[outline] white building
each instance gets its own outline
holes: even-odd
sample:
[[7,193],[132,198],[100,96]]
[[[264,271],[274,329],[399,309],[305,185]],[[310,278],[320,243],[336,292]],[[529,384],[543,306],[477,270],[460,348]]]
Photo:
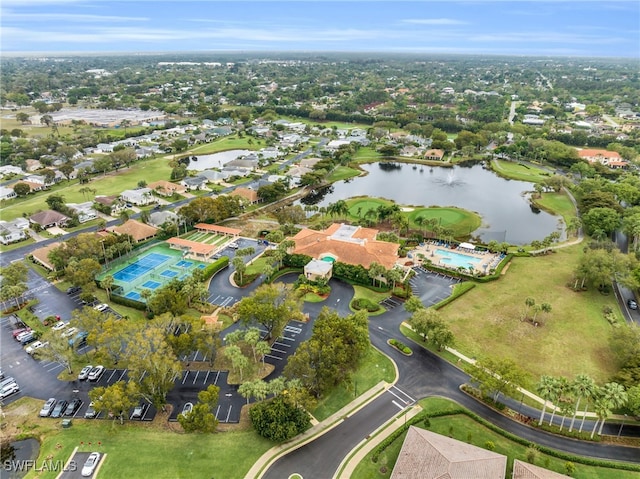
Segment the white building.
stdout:
[[123,191],[120,195],[120,198],[124,201],[138,206],[142,206],[151,204],[157,201],[152,192],[151,188],[138,188],[136,189]]

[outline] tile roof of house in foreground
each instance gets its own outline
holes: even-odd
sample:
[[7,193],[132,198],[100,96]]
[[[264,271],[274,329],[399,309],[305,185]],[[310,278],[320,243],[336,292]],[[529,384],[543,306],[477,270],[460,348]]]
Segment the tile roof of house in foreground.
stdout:
[[137,242],[154,237],[159,229],[141,222],[131,219],[130,219],[122,225],[111,228],[109,229],[118,235],[125,234],[129,235]]
[[454,439],[412,426],[408,431],[398,458],[391,475],[391,479],[505,479],[507,457]]
[[362,227],[335,223],[322,232],[309,229],[303,229],[292,238],[295,244],[293,253],[306,255],[320,259],[324,256],[331,256],[336,260],[344,263],[363,266],[367,269],[374,261],[388,269],[394,266],[398,258],[398,244],[375,240],[378,230]]
[[50,244],[37,249],[33,250],[32,254],[33,258],[48,269],[52,271],[55,269],[54,265],[49,261],[48,253],[62,245],[60,242],[54,242]]
[[514,462],[512,479],[555,479],[566,478],[567,476],[544,468],[515,459]]

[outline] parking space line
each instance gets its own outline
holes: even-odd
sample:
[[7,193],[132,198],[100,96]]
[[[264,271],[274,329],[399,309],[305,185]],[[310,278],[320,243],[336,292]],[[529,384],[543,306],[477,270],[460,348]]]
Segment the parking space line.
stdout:
[[110,376],[108,377],[107,382],[108,383],[110,382],[114,374],[115,375],[117,371],[117,369],[114,369]]
[[199,375],[199,372],[201,371],[196,371],[196,373],[193,381],[192,384],[196,384],[197,379]]
[[282,358],[268,354],[264,356],[266,357],[278,360],[282,360]]
[[218,384],[217,383],[220,373],[220,372],[219,370],[216,374],[216,377],[214,381],[214,384]]
[[205,386],[208,380],[209,374],[210,376],[210,371],[207,371],[207,373],[204,380],[204,381]]
[[127,372],[127,369],[124,369],[121,375],[118,380],[119,381],[121,381],[124,376]]
[[231,414],[232,406],[230,406],[228,412],[227,417],[225,422],[227,422],[228,424],[230,415]]
[[272,353],[273,351],[281,353],[286,354],[286,351],[277,349],[272,347],[271,349]]
[[273,343],[273,345],[277,345],[283,347],[289,348],[292,346],[287,344],[281,343],[278,341],[277,341]]
[[189,370],[185,371],[185,375],[182,380],[181,384],[185,385],[184,384],[189,374]]
[[56,364],[53,368],[47,369],[46,368],[47,372],[51,372],[62,367],[63,367],[60,363]]
[[221,407],[219,404],[218,407],[217,407],[215,415],[216,419],[218,419],[219,421],[218,415]]
[[277,338],[280,339],[290,341],[297,341],[295,340],[297,339],[284,336],[279,337],[281,338]]

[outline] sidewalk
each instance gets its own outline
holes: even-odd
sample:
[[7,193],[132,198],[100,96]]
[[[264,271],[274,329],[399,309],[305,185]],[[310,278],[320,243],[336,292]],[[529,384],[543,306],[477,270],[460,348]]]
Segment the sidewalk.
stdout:
[[263,454],[254,464],[245,476],[245,479],[256,479],[261,477],[271,464],[281,457],[296,449],[300,448],[338,425],[345,419],[354,414],[389,388],[391,384],[382,381],[329,417],[321,422],[315,424],[311,428],[301,435],[297,436],[291,441],[275,446]]

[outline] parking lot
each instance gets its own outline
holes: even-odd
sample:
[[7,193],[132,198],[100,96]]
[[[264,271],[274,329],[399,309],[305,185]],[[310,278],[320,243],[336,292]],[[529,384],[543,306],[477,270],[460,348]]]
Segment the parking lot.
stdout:
[[451,295],[451,288],[462,280],[445,275],[429,271],[421,267],[414,267],[413,271],[417,274],[409,280],[413,295],[419,298],[424,305],[429,306],[437,303],[445,299]]

